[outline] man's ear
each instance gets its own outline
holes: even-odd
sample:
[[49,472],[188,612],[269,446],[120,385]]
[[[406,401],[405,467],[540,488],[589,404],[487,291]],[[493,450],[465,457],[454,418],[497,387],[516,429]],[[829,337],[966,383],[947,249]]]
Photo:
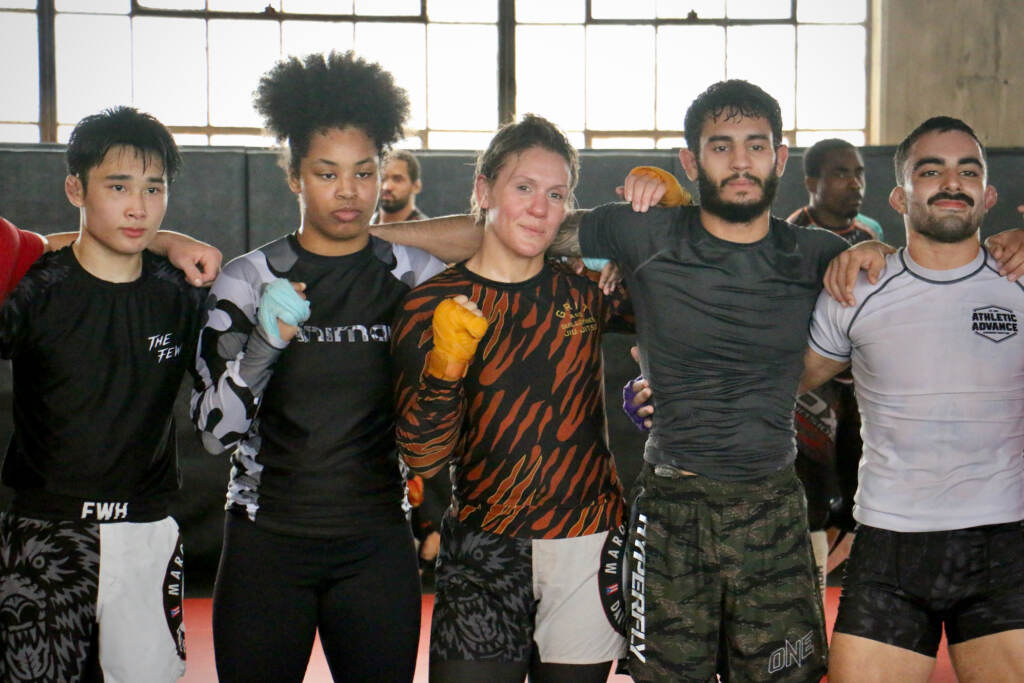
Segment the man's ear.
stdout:
[[85,188],[81,180],[77,176],[68,174],[65,180],[65,193],[70,203],[77,208],[84,206]]
[[690,181],[696,181],[698,174],[698,161],[696,156],[689,148],[682,148],[679,152],[679,159],[687,176]]
[[474,191],[476,196],[477,204],[480,208],[486,210],[490,208],[490,186],[487,179],[484,175],[481,174],[476,177]]
[[422,190],[422,180],[417,180],[412,186],[412,194],[419,194]]
[[789,156],[789,149],[787,145],[779,145],[776,149],[776,154],[775,171],[778,176],[782,176],[784,172]]
[[902,185],[894,187],[889,196],[889,202],[891,207],[899,213],[905,215],[907,212],[907,204],[906,193]]
[[820,179],[809,176],[806,176],[804,182],[805,187],[810,195],[815,195],[817,190],[818,184]]
[[990,208],[995,205],[998,199],[998,194],[996,188],[991,185],[987,185],[984,196],[985,207],[987,211]]

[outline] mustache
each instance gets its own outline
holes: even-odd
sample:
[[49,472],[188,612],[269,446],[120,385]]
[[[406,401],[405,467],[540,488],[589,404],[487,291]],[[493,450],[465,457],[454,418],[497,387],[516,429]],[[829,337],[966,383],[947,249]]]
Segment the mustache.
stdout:
[[941,192],[934,195],[928,200],[927,204],[931,205],[938,201],[944,200],[957,201],[961,201],[965,203],[969,206],[973,207],[975,203],[973,199],[967,195],[960,193],[955,194],[949,193]]
[[762,179],[747,173],[738,173],[723,179],[720,183],[720,188],[724,188],[728,183],[742,178],[753,182],[763,189],[764,189],[764,182]]

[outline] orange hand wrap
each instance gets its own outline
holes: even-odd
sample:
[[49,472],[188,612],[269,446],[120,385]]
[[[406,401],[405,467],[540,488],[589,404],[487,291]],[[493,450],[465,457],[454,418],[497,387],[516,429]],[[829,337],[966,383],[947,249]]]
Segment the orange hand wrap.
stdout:
[[661,181],[666,187],[666,193],[659,202],[657,206],[666,207],[672,207],[692,204],[692,197],[689,192],[682,187],[674,175],[663,169],[652,166],[639,166],[632,169],[628,175],[633,175],[653,178]]
[[420,475],[417,474],[406,480],[407,490],[407,496],[409,503],[412,507],[419,507],[422,503],[424,499],[424,483]]
[[434,313],[432,323],[434,347],[427,357],[427,372],[436,377],[448,380],[460,379],[465,375],[469,362],[475,354],[477,346],[487,329],[487,320],[481,316],[477,315],[451,299],[446,299],[439,304]]

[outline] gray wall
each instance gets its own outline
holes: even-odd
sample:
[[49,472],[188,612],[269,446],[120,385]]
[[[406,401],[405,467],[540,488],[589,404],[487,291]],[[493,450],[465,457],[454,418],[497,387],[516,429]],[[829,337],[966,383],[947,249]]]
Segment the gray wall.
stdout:
[[[185,148],[183,172],[170,192],[170,205],[164,226],[193,234],[219,247],[229,259],[297,227],[298,205],[286,185],[274,153],[266,150]],[[208,455],[200,448],[187,420],[187,387],[183,389],[177,405],[179,447],[183,478],[183,495],[174,512],[184,531],[191,585],[201,593],[207,589],[218,558],[227,467],[226,458]],[[63,198],[63,147],[56,145],[0,145],[0,213],[20,226],[44,233],[77,229],[77,211]],[[638,371],[627,353],[632,337],[611,334],[605,339],[606,381],[611,439],[623,480],[628,484],[639,469],[642,439],[618,408],[622,383]],[[676,155],[668,151],[583,151],[578,201],[585,208],[614,199],[614,189],[634,165],[656,164],[684,177]],[[421,152],[424,186],[419,205],[430,215],[466,212],[473,173],[473,155],[467,152]],[[882,222],[889,242],[903,244],[903,232],[900,218],[888,207],[887,196],[893,182],[891,166],[892,148],[866,148],[863,152],[867,166],[868,192],[864,212]],[[988,218],[986,231],[1020,223],[1013,206],[1024,201],[1020,192],[1010,192],[1011,181],[1024,169],[1024,151],[992,150],[990,163],[993,183],[1004,185],[1003,198]],[[802,185],[801,150],[795,150],[780,186],[774,213],[784,216],[807,202]],[[10,433],[11,376],[8,363],[0,363],[0,444],[6,444]]]
[[871,142],[879,144],[896,144],[920,122],[933,115],[946,114],[962,118],[975,128],[982,140],[992,146],[1020,145],[1024,121],[1024,50],[1020,50],[1020,39],[1024,32],[1024,2],[1018,0],[873,0],[874,32],[873,36]]

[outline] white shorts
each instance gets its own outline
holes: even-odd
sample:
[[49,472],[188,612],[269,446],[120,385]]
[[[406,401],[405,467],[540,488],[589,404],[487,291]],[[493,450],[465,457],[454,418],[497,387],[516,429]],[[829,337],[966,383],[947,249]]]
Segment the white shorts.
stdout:
[[563,664],[588,664],[616,660],[626,655],[626,640],[610,623],[602,603],[598,575],[602,565],[602,551],[608,531],[596,534],[566,539],[532,540],[534,596],[538,601],[534,639],[537,644],[541,662]]

